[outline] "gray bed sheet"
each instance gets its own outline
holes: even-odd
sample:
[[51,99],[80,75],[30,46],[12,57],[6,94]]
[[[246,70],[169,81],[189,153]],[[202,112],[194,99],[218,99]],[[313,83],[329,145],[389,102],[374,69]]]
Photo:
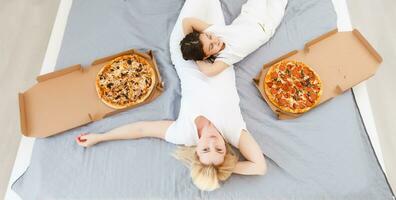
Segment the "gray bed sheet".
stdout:
[[[264,176],[246,176],[234,175],[219,189],[213,192],[201,192],[194,187],[189,176],[189,171],[181,163],[170,156],[176,146],[157,139],[146,139],[106,142],[87,149],[78,146],[74,141],[75,136],[82,132],[91,132],[102,133],[119,126],[136,121],[145,120],[176,119],[179,110],[180,98],[179,80],[170,60],[168,44],[170,34],[184,1],[178,0],[74,0],[70,13],[56,67],[58,69],[77,63],[87,65],[96,58],[112,54],[132,48],[143,50],[152,49],[155,55],[166,86],[165,92],[154,102],[87,125],[70,130],[55,136],[36,140],[34,146],[30,165],[24,174],[11,186],[23,199],[261,199],[301,199],[305,200],[330,199],[361,199],[375,200],[392,199],[392,192],[374,154],[363,125],[352,94],[350,91],[322,105],[297,119],[284,121],[277,120],[252,83],[252,79],[259,71],[262,64],[294,49],[301,49],[306,42],[319,35],[336,28],[336,16],[331,0],[289,0],[285,17],[276,34],[269,42],[235,66],[242,113],[249,129],[260,145],[267,159],[269,167],[268,174]],[[245,1],[233,0],[222,0],[222,5],[227,25],[239,14],[241,6]]]

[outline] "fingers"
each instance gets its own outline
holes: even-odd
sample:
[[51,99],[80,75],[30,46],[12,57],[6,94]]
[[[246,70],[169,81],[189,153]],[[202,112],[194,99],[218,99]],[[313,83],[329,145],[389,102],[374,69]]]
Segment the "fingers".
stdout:
[[80,141],[85,142],[87,140],[87,136],[85,135],[83,135],[79,137],[80,139]]
[[77,139],[81,142],[85,142],[87,140],[86,133],[81,133],[81,134],[77,136]]
[[82,146],[86,146],[85,142],[87,141],[86,134],[87,133],[82,133],[78,135],[75,139],[75,140],[78,144]]

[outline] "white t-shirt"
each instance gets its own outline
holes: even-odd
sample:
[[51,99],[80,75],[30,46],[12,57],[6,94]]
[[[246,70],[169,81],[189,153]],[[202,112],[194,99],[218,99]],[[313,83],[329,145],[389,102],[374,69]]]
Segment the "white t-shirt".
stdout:
[[242,7],[240,15],[229,25],[214,24],[203,31],[206,32],[210,32],[219,37],[225,44],[225,48],[218,53],[215,60],[224,62],[229,65],[236,64],[269,40],[274,34],[283,17],[286,4],[287,4],[287,0],[248,0]]
[[[239,105],[240,100],[236,88],[235,73],[233,67],[229,67],[215,77],[208,77],[199,70],[196,63],[192,60],[187,61],[183,59],[179,44],[184,35],[181,28],[181,21],[178,19],[170,38],[170,45],[171,59],[174,65],[180,80],[181,90],[181,102],[179,115],[176,121],[170,125],[165,134],[165,140],[172,143],[190,146],[197,144],[198,138],[197,128],[195,124],[195,119],[199,116],[203,116],[213,123],[226,140],[235,147],[239,147],[239,139],[242,130],[246,130],[246,125],[242,117]],[[218,2],[210,0],[214,3]]]
[[[199,139],[195,120],[198,116],[203,116],[213,123],[226,140],[235,147],[239,147],[239,139],[242,130],[246,130],[246,125],[242,117],[239,105],[239,97],[236,90],[234,69],[230,67],[220,74],[212,78],[208,78],[198,70],[186,67],[177,68],[179,76],[181,80],[182,96],[179,115],[176,121],[170,126],[166,132],[165,140],[175,144],[181,144],[189,146],[196,145]],[[196,65],[191,61],[185,61],[190,63]]]

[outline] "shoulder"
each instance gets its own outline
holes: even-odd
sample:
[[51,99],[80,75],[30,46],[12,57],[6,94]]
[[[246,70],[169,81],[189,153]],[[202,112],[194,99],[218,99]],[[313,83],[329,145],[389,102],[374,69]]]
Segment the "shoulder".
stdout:
[[165,139],[166,141],[174,144],[181,145],[191,146],[196,144],[197,132],[196,128],[193,124],[188,118],[183,117],[179,117],[176,121],[172,123],[166,131],[165,135]]

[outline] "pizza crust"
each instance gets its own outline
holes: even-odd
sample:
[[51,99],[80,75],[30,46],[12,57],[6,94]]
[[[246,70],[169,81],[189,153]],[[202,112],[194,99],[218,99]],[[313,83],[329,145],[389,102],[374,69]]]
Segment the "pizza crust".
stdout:
[[[307,65],[301,62],[292,60],[283,60],[271,66],[264,78],[264,90],[270,102],[275,106],[282,111],[287,113],[300,114],[306,112],[316,106],[320,102],[320,98],[323,92],[322,82],[320,78],[316,72],[311,68]],[[290,72],[286,73],[288,68],[287,66],[286,70],[280,70],[281,66],[285,66],[289,65],[294,67],[289,68],[297,71],[304,71],[296,76]],[[302,81],[308,81],[307,85],[301,88],[296,89],[297,82],[300,82],[300,87]],[[312,103],[309,99],[314,92],[316,94],[316,98]],[[302,104],[304,108],[294,107],[290,106],[290,104],[294,104],[298,105]],[[312,78],[303,72],[312,73],[314,80],[311,80]],[[297,100],[290,97],[294,96],[301,99]],[[272,73],[277,73],[278,78],[273,78],[276,76]],[[292,93],[293,87],[297,96]],[[301,66],[301,70],[296,70],[298,67],[296,66]],[[285,78],[280,78],[282,73]],[[297,78],[298,75],[303,77],[301,78]],[[315,86],[320,90],[314,89],[311,89],[316,87]],[[283,96],[290,96],[287,99]],[[282,101],[284,105],[281,105],[280,101]],[[269,85],[273,85],[270,89]],[[302,96],[298,95],[302,92]],[[284,99],[286,101],[280,100],[280,99]],[[306,91],[310,89],[310,92]],[[279,94],[282,97],[279,98]],[[278,84],[274,86],[273,84]],[[309,106],[306,104],[311,104]]]

